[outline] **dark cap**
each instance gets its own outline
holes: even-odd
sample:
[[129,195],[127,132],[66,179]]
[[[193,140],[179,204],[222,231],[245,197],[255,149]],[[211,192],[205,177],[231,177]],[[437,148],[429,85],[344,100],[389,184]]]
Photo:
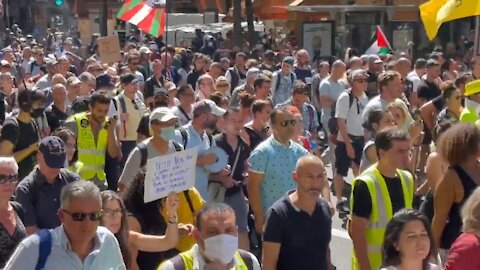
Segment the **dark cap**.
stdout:
[[46,165],[50,168],[64,168],[66,161],[66,157],[65,144],[59,137],[55,136],[48,136],[41,140],[39,145],[38,150],[44,157]]
[[121,76],[120,78],[120,82],[123,84],[127,84],[136,83],[138,80],[136,76],[132,73],[128,73],[126,74]]
[[291,56],[286,56],[283,60],[282,62],[284,62],[293,66],[294,65],[294,61],[295,61],[293,57]]
[[439,66],[439,62],[433,59],[429,59],[428,61],[427,59],[426,68],[430,68],[435,66]]
[[96,79],[96,90],[103,88],[114,88],[115,86],[110,76],[106,74],[105,74],[98,76]]
[[271,50],[267,50],[264,54],[264,58],[268,59],[269,60],[273,60],[274,56],[274,52]]
[[165,96],[164,97],[168,98],[168,92],[165,88],[161,87],[154,86],[154,90],[153,97],[161,96]]

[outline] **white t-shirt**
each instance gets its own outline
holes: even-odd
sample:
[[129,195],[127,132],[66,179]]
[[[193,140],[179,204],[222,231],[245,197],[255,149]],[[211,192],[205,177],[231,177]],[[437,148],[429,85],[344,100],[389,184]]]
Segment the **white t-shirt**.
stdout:
[[416,72],[417,71],[412,71],[407,75],[407,79],[411,81],[413,83],[413,87],[412,91],[415,92],[417,92],[418,86],[419,86],[421,82],[421,78],[419,76]]
[[[346,119],[347,130],[348,134],[355,136],[363,136],[364,134],[362,123],[363,108],[368,104],[368,98],[365,93],[359,97],[353,96],[353,101],[350,107],[350,102],[349,91],[344,91],[339,97],[336,104],[335,115],[336,118]],[[339,131],[337,138],[339,141],[344,142],[340,132]]]

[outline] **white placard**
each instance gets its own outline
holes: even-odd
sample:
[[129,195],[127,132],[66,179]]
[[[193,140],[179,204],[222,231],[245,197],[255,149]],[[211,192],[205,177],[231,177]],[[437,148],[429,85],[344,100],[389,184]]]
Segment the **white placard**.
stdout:
[[194,186],[196,174],[195,174],[198,151],[197,147],[159,157],[150,159],[147,162],[145,182],[144,202],[147,203],[167,196],[172,191],[176,193],[184,191]]

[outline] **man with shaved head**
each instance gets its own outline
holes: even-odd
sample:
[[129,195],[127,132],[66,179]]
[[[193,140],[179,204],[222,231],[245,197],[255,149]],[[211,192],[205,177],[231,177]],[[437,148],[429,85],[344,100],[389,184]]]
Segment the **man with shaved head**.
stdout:
[[418,107],[418,104],[413,104],[409,101],[413,100],[415,103],[415,98],[412,99],[413,87],[413,83],[412,81],[408,79],[408,74],[411,72],[412,68],[412,64],[410,60],[404,57],[402,57],[397,60],[395,70],[400,73],[402,80],[403,88],[403,92],[406,98],[410,105],[413,105],[413,107]]
[[293,178],[297,185],[296,189],[290,191],[282,198],[273,204],[267,212],[263,235],[263,270],[284,269],[329,269],[330,263],[329,245],[331,238],[331,216],[333,212],[326,201],[320,196],[325,188],[328,190],[328,183],[324,165],[319,157],[312,155],[307,155],[298,160],[293,174]]

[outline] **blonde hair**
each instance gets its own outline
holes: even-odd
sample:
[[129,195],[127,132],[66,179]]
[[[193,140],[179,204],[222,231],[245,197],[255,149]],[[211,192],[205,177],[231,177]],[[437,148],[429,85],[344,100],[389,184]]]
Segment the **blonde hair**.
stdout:
[[467,200],[464,205],[461,211],[463,224],[463,232],[474,232],[480,229],[480,187],[477,187]]
[[394,108],[399,109],[402,113],[405,122],[406,118],[407,120],[408,112],[404,110],[404,102],[398,99],[388,105],[387,108],[387,110],[393,109]]

